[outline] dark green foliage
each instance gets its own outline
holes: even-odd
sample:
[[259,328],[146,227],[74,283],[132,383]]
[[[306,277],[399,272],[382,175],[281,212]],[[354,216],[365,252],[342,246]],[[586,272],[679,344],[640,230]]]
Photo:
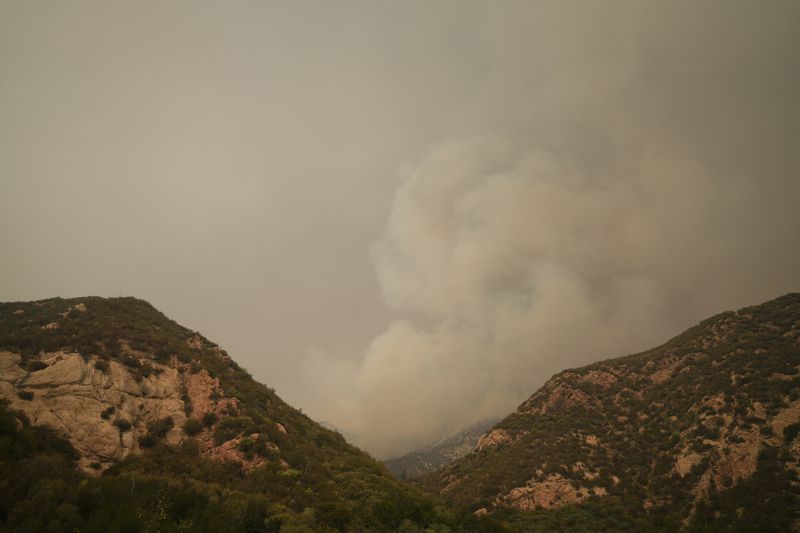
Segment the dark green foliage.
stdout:
[[148,433],[138,438],[138,442],[141,448],[150,448],[156,445],[158,439],[153,435]]
[[116,407],[112,405],[102,411],[100,417],[106,420],[108,420],[116,411]]
[[218,418],[215,412],[208,412],[203,415],[202,419],[202,423],[205,427],[209,427],[213,426],[216,422]]
[[785,440],[788,442],[790,442],[795,439],[800,431],[800,423],[795,423],[785,427],[783,432]]
[[132,426],[131,422],[126,419],[122,418],[118,418],[114,420],[113,424],[122,432],[128,431]]
[[459,523],[461,519],[434,505],[414,489],[399,485],[384,474],[370,478],[370,461],[366,457],[357,468],[338,471],[330,483],[320,484],[313,495],[294,476],[273,465],[262,467],[245,477],[237,464],[216,462],[198,457],[196,440],[176,450],[160,444],[141,455],[130,457],[97,478],[86,478],[74,468],[74,453],[68,444],[48,432],[27,427],[18,430],[17,414],[0,405],[0,529],[11,531],[217,531],[223,532],[282,531],[423,531],[429,527],[434,531],[506,531],[491,519],[464,518],[464,528]]
[[222,419],[217,423],[214,437],[215,443],[218,445],[234,438],[243,433],[249,427],[254,429],[252,420],[248,417],[227,417]]
[[203,426],[200,421],[194,418],[188,418],[183,425],[183,429],[186,434],[190,436],[196,435],[198,433],[203,430]]
[[147,434],[138,439],[141,447],[148,448],[155,446],[160,440],[164,438],[169,431],[174,427],[174,420],[170,417],[165,417],[160,419],[147,422]]
[[[620,530],[676,530],[695,507],[695,494],[710,469],[721,478],[720,487],[711,487],[717,495],[703,502],[702,520],[692,525],[695,529],[723,527],[733,531],[732,507],[742,490],[753,490],[748,503],[758,496],[768,503],[750,508],[754,521],[770,525],[765,530],[786,530],[800,504],[798,493],[788,490],[786,475],[791,477],[796,459],[791,459],[787,447],[800,431],[800,424],[787,426],[780,442],[773,435],[772,418],[800,397],[800,381],[797,369],[800,364],[800,294],[790,294],[762,305],[722,314],[704,321],[657,348],[638,354],[601,362],[557,375],[495,427],[505,430],[514,441],[472,453],[419,483],[434,495],[448,487],[444,493],[447,503],[473,511],[484,506],[502,516],[503,506],[495,508],[497,496],[555,474],[574,482],[574,486],[603,487],[611,496],[598,499],[597,507],[573,506],[557,512],[523,513],[508,519],[523,530],[591,530],[587,524],[603,524],[603,512],[616,516],[608,525],[629,523]],[[759,463],[759,475],[752,478],[753,484],[736,484],[724,462],[733,447],[755,437],[763,448],[781,443],[771,470],[761,471],[770,461]],[[683,476],[676,474],[675,459],[688,451],[700,454],[699,461]],[[581,461],[600,476],[589,481],[570,466]],[[597,436],[599,443],[587,445],[585,435]],[[586,379],[592,372],[603,374],[609,379]],[[612,512],[605,505],[617,500],[619,509]],[[663,527],[649,523],[658,515]],[[719,521],[708,520],[721,513]],[[663,368],[666,375],[655,375]]]
[[[732,434],[727,422],[742,429],[747,423],[761,430],[791,400],[800,399],[798,367],[800,359],[794,338],[778,334],[800,323],[800,298],[794,295],[736,313],[727,313],[704,322],[655,350],[571,371],[578,377],[613,364],[626,366],[610,390],[597,383],[574,380],[571,391],[592,399],[587,405],[555,402],[546,413],[530,413],[536,399],[497,425],[519,439],[512,443],[471,455],[445,471],[461,483],[444,495],[457,511],[447,511],[415,489],[391,479],[384,467],[286,404],[271,389],[256,382],[214,344],[170,320],[141,300],[86,298],[0,305],[0,349],[19,353],[27,365],[35,365],[41,351],[74,350],[102,365],[114,359],[140,381],[158,372],[157,361],[183,372],[207,372],[221,382],[212,399],[230,399],[220,420],[208,413],[200,422],[213,429],[216,443],[239,437],[238,446],[246,459],[268,457],[266,464],[246,470],[234,462],[221,463],[202,457],[198,441],[190,438],[171,448],[163,439],[172,427],[172,418],[152,422],[140,442],[145,451],[113,466],[98,478],[85,478],[74,469],[74,451],[48,433],[29,427],[22,415],[0,411],[0,530],[19,531],[280,531],[646,531],[677,531],[694,503],[693,489],[719,458],[715,438],[730,446],[743,439]],[[712,487],[712,497],[698,509],[693,530],[736,529],[737,501],[747,502],[743,520],[784,531],[798,508],[793,475],[788,474],[786,445],[761,455],[757,473],[746,484]],[[580,460],[599,473],[591,486],[611,494],[552,512],[523,512],[493,507],[496,496],[528,482],[538,469],[579,482],[581,475],[570,466]],[[664,356],[683,360],[664,386],[645,385],[637,376],[647,375],[647,364]],[[686,448],[702,451],[702,460],[683,477],[673,474],[674,458]],[[471,513],[482,506],[495,510],[494,517],[476,517]],[[644,512],[643,502],[653,497],[660,505]],[[787,442],[799,432],[795,424],[784,431]],[[599,436],[600,445],[587,445],[586,435]],[[422,482],[438,494],[441,487],[429,479]],[[766,416],[756,417],[755,401],[763,406]],[[50,322],[58,322],[58,329],[41,329]],[[85,302],[86,312],[74,307]],[[189,365],[175,365],[173,357]]]
[[30,391],[22,390],[21,389],[18,393],[18,397],[23,400],[29,401],[33,399],[34,397],[34,393]]
[[237,447],[237,449],[243,452],[250,452],[254,449],[256,440],[255,442],[251,437],[246,437],[241,439]]
[[[35,302],[18,302],[0,303],[0,349],[18,353],[26,360],[42,352],[55,352],[61,350],[78,352],[85,356],[99,355],[115,359],[132,367],[140,366],[137,357],[125,352],[121,341],[126,341],[131,348],[151,355],[157,361],[166,362],[173,353],[182,359],[191,360],[195,354],[184,341],[192,332],[164,316],[145,301],[132,298],[110,298],[86,297],[66,300],[57,298]],[[57,329],[44,330],[40,327],[54,321],[60,325]],[[74,307],[80,304],[86,305],[86,311],[80,311]]]
[[710,498],[699,505],[688,529],[693,532],[720,531],[753,532],[793,531],[793,525],[800,516],[797,504],[800,494],[797,475],[792,470],[783,468],[777,449],[765,448],[758,458],[758,468],[754,475],[729,489],[713,493]]
[[27,369],[32,372],[35,372],[47,368],[48,366],[46,363],[40,360],[30,360],[27,365]]
[[147,426],[149,434],[152,434],[158,438],[163,438],[174,426],[174,420],[170,417],[165,417],[155,421],[148,422]]
[[107,360],[106,359],[98,358],[94,363],[94,367],[98,370],[104,373],[106,373],[109,369],[109,364]]
[[[381,464],[346,443],[340,435],[323,428],[282,401],[273,390],[258,383],[215,344],[168,319],[145,302],[129,298],[82,298],[73,300],[52,299],[41,302],[0,304],[0,349],[18,353],[26,360],[34,360],[37,353],[63,350],[79,352],[102,370],[109,360],[124,365],[124,370],[141,381],[158,372],[157,362],[184,372],[207,372],[221,382],[214,397],[229,400],[219,420],[210,412],[200,419],[202,426],[213,427],[215,439],[225,441],[238,436],[244,458],[266,457],[269,461],[259,467],[244,469],[237,462],[218,462],[201,456],[199,441],[188,437],[172,448],[163,439],[173,426],[172,418],[152,422],[139,442],[143,451],[113,466],[97,478],[85,478],[75,470],[72,455],[59,452],[67,470],[47,468],[42,475],[58,481],[58,497],[41,504],[34,514],[27,501],[33,494],[19,486],[35,483],[36,476],[20,477],[20,463],[0,463],[0,506],[16,513],[12,520],[7,512],[0,517],[0,530],[23,531],[71,530],[92,531],[375,531],[482,531],[492,519],[465,518],[477,527],[460,527],[460,518],[437,507],[416,489],[395,481]],[[187,435],[197,429],[195,421],[183,426]],[[58,321],[58,329],[41,330],[42,325]],[[29,452],[21,461],[40,456],[38,449]],[[115,417],[112,411],[101,413],[107,420]],[[0,433],[0,449],[9,441]],[[176,366],[172,357],[188,365]],[[85,312],[74,306],[83,303]]]
[[133,368],[139,368],[141,365],[140,361],[137,358],[127,354],[123,354],[119,356],[120,362],[126,366]]
[[525,512],[513,510],[501,510],[496,517],[506,523],[514,530],[529,533],[547,533],[560,531],[621,533],[626,532],[672,532],[680,530],[680,517],[676,515],[657,513],[650,515],[635,511],[614,496],[602,500],[589,502],[579,505],[569,505],[556,510]]

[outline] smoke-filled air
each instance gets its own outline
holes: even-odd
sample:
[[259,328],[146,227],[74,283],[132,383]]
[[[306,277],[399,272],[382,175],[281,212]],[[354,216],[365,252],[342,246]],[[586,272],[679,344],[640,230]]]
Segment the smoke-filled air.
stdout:
[[[642,3],[599,5],[540,4],[513,13],[493,13],[483,31],[493,36],[490,64],[465,112],[474,126],[467,135],[437,142],[414,167],[405,170],[382,237],[371,250],[384,301],[402,315],[373,340],[361,360],[344,367],[320,357],[308,358],[307,369],[317,376],[333,375],[347,383],[330,398],[325,417],[342,421],[379,455],[393,455],[433,441],[472,422],[509,411],[556,371],[647,348],[670,337],[713,310],[781,291],[783,284],[795,284],[800,251],[792,242],[798,237],[799,157],[791,145],[798,141],[798,67],[788,44],[797,16],[779,22],[753,4],[709,4],[689,19],[683,9]],[[513,29],[509,34],[492,33],[500,27]]]
[[800,268],[800,3],[776,1],[681,2],[371,2],[259,4],[174,4],[101,5],[86,15],[85,3],[58,4],[48,17],[37,16],[28,3],[6,4],[0,27],[0,237],[0,301],[94,294],[139,296],[225,347],[241,365],[315,420],[326,421],[378,458],[389,458],[429,444],[477,421],[507,414],[559,370],[651,348],[711,314],[797,291]]

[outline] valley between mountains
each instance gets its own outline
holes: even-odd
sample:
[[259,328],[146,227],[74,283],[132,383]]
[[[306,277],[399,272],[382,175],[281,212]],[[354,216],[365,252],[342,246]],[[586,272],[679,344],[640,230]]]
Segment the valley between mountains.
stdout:
[[223,348],[168,318],[142,299],[93,297],[0,303],[0,523],[6,531],[670,531],[797,531],[800,493],[800,294],[789,294],[763,304],[713,316],[653,350],[558,373],[503,420],[485,422],[425,450],[383,465],[281,400],[272,389],[255,381]]

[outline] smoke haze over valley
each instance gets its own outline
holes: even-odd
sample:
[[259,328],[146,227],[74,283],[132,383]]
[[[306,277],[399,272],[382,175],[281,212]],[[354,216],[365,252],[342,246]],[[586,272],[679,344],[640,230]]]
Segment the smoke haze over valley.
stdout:
[[556,371],[652,347],[708,316],[799,290],[800,152],[800,6],[795,2],[610,2],[265,3],[153,2],[123,4],[7,2],[0,7],[0,242],[0,301],[53,297],[135,295],[224,346],[254,377],[317,420],[328,420],[377,457],[388,458],[430,444],[476,421],[509,413]]

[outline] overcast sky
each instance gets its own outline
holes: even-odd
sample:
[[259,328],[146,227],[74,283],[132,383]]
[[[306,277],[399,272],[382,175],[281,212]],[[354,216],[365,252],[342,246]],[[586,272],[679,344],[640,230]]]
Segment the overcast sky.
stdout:
[[509,412],[555,371],[654,346],[710,314],[800,290],[800,3],[793,1],[419,2],[80,2],[0,2],[0,300],[127,294],[146,299],[172,318],[218,342],[257,378],[307,413],[359,436],[359,443],[380,458],[427,444],[480,418]]

